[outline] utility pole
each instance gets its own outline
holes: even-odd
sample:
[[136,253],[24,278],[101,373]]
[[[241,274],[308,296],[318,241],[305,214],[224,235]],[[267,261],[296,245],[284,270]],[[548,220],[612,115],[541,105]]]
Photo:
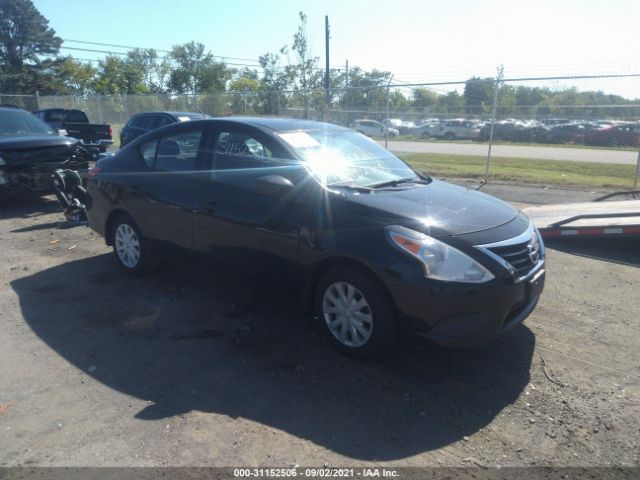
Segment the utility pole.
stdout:
[[330,91],[329,92],[330,84],[330,49],[329,45],[330,39],[330,35],[329,20],[328,15],[325,18],[325,47],[326,51],[325,76],[325,90],[326,100],[327,116],[331,106]]
[[348,92],[349,84],[349,62],[347,58],[345,68],[346,72],[345,87],[345,99],[346,121],[346,126],[348,127],[350,122],[349,113],[349,90]]

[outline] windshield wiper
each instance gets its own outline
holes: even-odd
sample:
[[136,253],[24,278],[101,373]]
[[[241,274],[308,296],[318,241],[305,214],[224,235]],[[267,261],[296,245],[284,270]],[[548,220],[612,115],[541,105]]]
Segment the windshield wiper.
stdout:
[[327,187],[332,188],[342,188],[350,190],[355,191],[366,193],[370,193],[373,189],[371,187],[365,186],[360,186],[347,183],[343,183],[337,182],[332,184],[328,184]]
[[427,184],[431,182],[430,181],[417,176],[416,177],[404,178],[382,182],[374,184],[368,186],[368,188],[373,189],[383,188],[390,186],[394,187],[400,185],[398,184],[407,183]]

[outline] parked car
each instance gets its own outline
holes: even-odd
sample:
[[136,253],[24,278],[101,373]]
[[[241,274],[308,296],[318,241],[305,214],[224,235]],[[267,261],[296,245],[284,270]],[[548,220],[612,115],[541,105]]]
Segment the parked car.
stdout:
[[[534,122],[526,122],[508,120],[495,123],[493,129],[493,139],[497,141],[524,142],[545,142],[550,129]],[[490,138],[491,128],[491,123],[487,122],[481,129],[478,136],[478,140],[487,142]]]
[[620,146],[640,146],[640,125],[636,124],[620,124],[622,125],[606,126],[593,129],[585,133],[584,139],[584,143],[588,145],[617,147]]
[[34,115],[55,130],[65,135],[81,140],[89,146],[93,146],[98,148],[100,152],[106,152],[107,148],[113,143],[111,126],[106,124],[91,124],[86,114],[80,110],[55,108],[35,111]]
[[136,138],[150,131],[163,126],[175,123],[208,118],[208,115],[197,112],[185,112],[167,111],[165,112],[148,112],[136,114],[129,119],[120,132],[120,146],[121,148]]
[[570,123],[570,119],[564,118],[544,118],[540,120],[540,123],[547,126],[552,126]]
[[382,123],[372,120],[361,119],[363,120],[356,120],[351,123],[350,127],[355,130],[365,135],[370,136],[384,136],[386,131],[388,136],[399,136],[400,134],[399,130],[395,128],[389,127],[385,127]]
[[440,121],[428,123],[419,125],[414,129],[413,133],[414,135],[424,139],[432,138],[436,137],[438,131],[441,125]]
[[390,119],[384,119],[382,122],[383,125],[391,129],[399,130],[398,131],[400,135],[411,135],[415,127],[415,123],[410,121],[406,121],[396,118],[392,118]]
[[88,168],[89,161],[98,155],[97,149],[90,149],[79,140],[69,137],[59,136],[57,132],[30,113],[21,109],[0,107],[0,194],[11,195],[25,191],[37,194],[53,193],[52,173],[59,168],[79,170]]
[[192,261],[216,271],[227,268],[256,282],[300,296],[307,312],[315,314],[317,325],[336,348],[353,356],[374,356],[390,346],[400,330],[415,332],[446,346],[482,346],[521,323],[535,307],[543,287],[545,256],[541,237],[527,217],[513,207],[486,194],[439,181],[416,171],[373,141],[347,128],[302,120],[237,118],[204,120],[166,126],[136,139],[109,159],[101,159],[89,173],[89,225],[113,247],[115,259],[125,271],[138,276],[153,271],[161,257]]
[[560,144],[561,143],[584,143],[585,135],[591,130],[598,128],[598,125],[589,123],[570,123],[566,124],[558,124],[549,129],[545,136],[544,141],[548,143]]
[[462,139],[477,139],[481,128],[477,122],[471,120],[459,119],[455,119],[453,120],[449,120],[442,122],[436,132],[434,133],[434,137],[447,140]]

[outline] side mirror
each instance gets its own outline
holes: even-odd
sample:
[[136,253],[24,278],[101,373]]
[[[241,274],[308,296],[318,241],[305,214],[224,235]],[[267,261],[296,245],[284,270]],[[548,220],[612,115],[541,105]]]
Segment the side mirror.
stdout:
[[270,196],[281,196],[292,190],[294,186],[292,182],[283,176],[277,175],[268,175],[256,179],[254,185],[254,191],[257,193]]

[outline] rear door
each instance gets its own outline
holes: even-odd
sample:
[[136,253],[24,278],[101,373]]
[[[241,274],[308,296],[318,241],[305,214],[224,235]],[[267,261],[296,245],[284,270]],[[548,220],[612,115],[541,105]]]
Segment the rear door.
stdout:
[[154,138],[140,145],[139,154],[144,163],[143,170],[129,185],[130,194],[137,198],[138,211],[133,212],[140,223],[144,236],[150,240],[156,249],[166,255],[181,258],[189,255],[193,247],[193,219],[195,184],[204,153],[207,136],[207,127],[185,125],[184,127]]
[[[300,226],[311,213],[300,196],[307,176],[305,168],[296,160],[273,138],[256,129],[235,125],[230,125],[216,130],[210,172],[201,176],[196,191],[194,226],[195,248],[209,260],[228,267],[252,280],[277,289],[292,290],[296,288],[300,272],[298,265],[298,235]],[[256,187],[257,180],[268,176],[284,178],[293,185],[290,191],[280,194],[261,193]]]

